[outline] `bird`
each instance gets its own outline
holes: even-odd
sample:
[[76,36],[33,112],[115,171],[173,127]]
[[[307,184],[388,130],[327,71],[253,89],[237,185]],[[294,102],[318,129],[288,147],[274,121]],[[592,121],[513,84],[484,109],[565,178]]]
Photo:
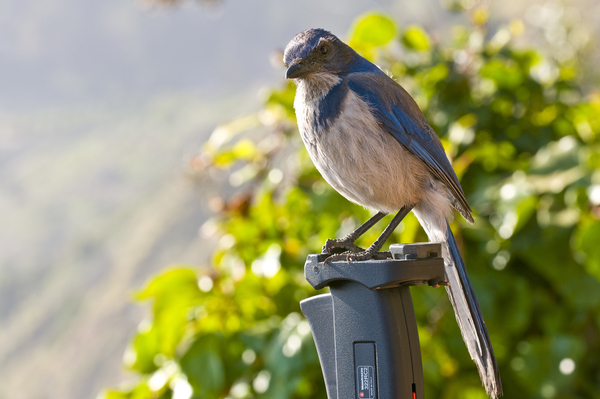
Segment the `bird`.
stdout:
[[[380,258],[383,245],[405,216],[412,210],[432,242],[441,242],[447,280],[446,287],[465,344],[476,366],[488,396],[494,399],[502,395],[502,383],[488,332],[479,305],[448,221],[456,209],[470,224],[474,222],[469,204],[439,138],[414,100],[405,89],[377,66],[363,57],[328,30],[312,28],[298,33],[285,48],[283,58],[286,79],[292,79],[296,85],[294,105],[299,132],[312,161],[325,180],[337,191],[351,202],[376,211],[374,215],[355,230],[343,238],[327,239],[322,251],[329,255],[324,263],[336,261],[362,261]],[[386,215],[397,213],[375,242],[365,250],[353,243]]]

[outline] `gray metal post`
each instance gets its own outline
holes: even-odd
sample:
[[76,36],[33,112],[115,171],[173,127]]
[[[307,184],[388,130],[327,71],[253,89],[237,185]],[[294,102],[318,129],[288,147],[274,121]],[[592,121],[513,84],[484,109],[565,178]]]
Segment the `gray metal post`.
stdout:
[[300,302],[302,311],[310,324],[321,364],[329,399],[409,399],[424,398],[422,368],[417,326],[409,286],[427,283],[432,286],[445,285],[444,264],[441,255],[441,245],[436,243],[416,244],[397,244],[389,247],[393,258],[358,262],[334,262],[324,266],[322,262],[328,255],[309,255],[305,265],[305,278],[316,290],[329,286],[330,293],[316,296]]

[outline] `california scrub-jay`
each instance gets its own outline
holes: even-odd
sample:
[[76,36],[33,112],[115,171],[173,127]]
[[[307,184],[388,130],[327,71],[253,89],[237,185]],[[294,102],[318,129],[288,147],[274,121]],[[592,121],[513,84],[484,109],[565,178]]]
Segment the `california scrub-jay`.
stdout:
[[[478,368],[482,382],[489,396],[495,399],[502,394],[502,386],[491,342],[477,301],[456,243],[447,221],[456,208],[468,222],[473,223],[472,211],[438,137],[429,124],[413,99],[399,84],[328,31],[320,29],[310,29],[297,34],[287,46],[284,53],[284,63],[287,68],[286,78],[295,80],[297,90],[294,105],[301,137],[316,167],[329,184],[350,201],[378,212],[365,223],[342,239],[328,240],[322,249],[331,255],[326,261],[352,260],[357,261],[377,258],[383,244],[407,213],[412,210],[422,225],[431,241],[442,242],[446,273],[449,284],[446,288],[453,306],[462,335],[471,356]],[[398,212],[379,238],[366,251],[355,245],[354,241],[387,214]]]

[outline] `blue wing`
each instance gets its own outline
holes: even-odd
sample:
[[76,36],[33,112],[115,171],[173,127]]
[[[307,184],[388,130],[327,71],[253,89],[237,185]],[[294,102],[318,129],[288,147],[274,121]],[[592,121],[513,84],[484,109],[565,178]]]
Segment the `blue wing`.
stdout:
[[428,123],[412,97],[398,84],[382,72],[362,72],[349,74],[346,78],[350,89],[362,98],[369,106],[381,125],[402,145],[425,163],[433,175],[445,184],[453,194],[457,202],[457,208],[467,221],[473,224],[472,211],[466,199],[457,177],[446,155],[438,137]]

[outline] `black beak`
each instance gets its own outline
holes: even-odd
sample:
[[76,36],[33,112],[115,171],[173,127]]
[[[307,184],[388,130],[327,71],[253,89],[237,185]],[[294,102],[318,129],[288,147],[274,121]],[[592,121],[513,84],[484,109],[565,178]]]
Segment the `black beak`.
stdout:
[[286,79],[300,78],[308,72],[308,65],[300,62],[293,62],[288,68],[285,75]]

